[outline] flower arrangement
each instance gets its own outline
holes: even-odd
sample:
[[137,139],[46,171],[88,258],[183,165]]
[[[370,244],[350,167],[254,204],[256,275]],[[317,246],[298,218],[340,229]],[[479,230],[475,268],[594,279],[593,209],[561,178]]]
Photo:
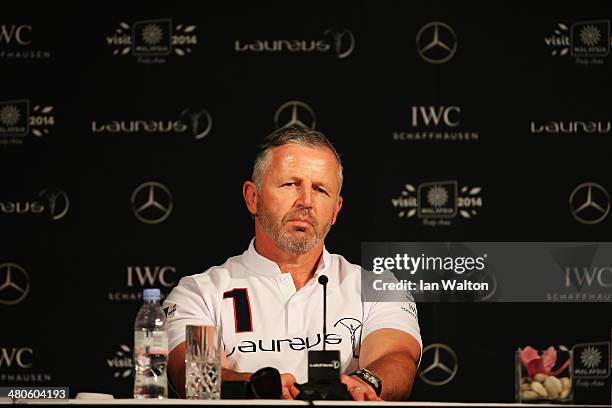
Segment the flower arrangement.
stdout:
[[530,346],[518,350],[517,369],[517,400],[520,402],[542,399],[560,401],[568,401],[571,397],[572,384],[569,366],[571,362],[571,352],[561,345],[558,352],[556,348],[552,346],[543,351],[539,351]]

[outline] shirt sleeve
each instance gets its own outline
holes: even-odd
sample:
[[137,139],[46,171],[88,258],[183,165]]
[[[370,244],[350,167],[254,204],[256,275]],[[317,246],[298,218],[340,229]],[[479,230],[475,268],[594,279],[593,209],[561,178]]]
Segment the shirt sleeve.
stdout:
[[[418,341],[421,350],[417,367],[420,363],[423,349],[423,345],[421,337],[416,305],[414,301],[408,300],[402,302],[392,301],[386,301],[382,298],[374,302],[364,302],[364,308],[366,312],[362,329],[362,338],[364,339],[371,333],[379,329],[390,328],[400,330],[410,335]],[[409,299],[413,299],[410,295]]]
[[189,276],[181,279],[179,283],[171,292],[165,300],[163,304],[163,308],[166,314],[169,340],[169,351],[173,350],[176,346],[185,341],[187,325],[215,325],[214,317],[204,299],[197,280],[193,276]]

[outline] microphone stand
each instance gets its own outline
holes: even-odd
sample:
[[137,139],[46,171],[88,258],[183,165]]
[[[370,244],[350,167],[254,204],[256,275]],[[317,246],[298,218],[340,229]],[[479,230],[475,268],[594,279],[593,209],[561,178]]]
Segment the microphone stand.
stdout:
[[345,384],[340,381],[341,370],[340,350],[326,350],[326,336],[327,332],[326,325],[326,300],[328,277],[322,274],[318,279],[318,283],[323,286],[323,350],[313,350],[308,352],[308,382],[304,384],[295,384],[300,391],[296,399],[312,401],[317,400],[352,400],[352,399]]

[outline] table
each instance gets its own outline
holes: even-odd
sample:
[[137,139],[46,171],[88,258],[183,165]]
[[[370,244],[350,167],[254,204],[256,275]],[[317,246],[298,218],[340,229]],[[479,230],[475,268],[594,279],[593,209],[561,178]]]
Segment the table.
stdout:
[[255,407],[276,406],[292,407],[297,406],[346,407],[361,406],[422,408],[443,407],[470,408],[490,407],[499,408],[519,408],[528,407],[541,408],[545,407],[562,408],[610,408],[610,405],[574,405],[540,404],[489,403],[432,402],[415,401],[403,402],[384,402],[368,401],[364,402],[350,401],[315,401],[311,403],[306,401],[286,400],[186,400],[177,399],[157,400],[113,399],[81,399],[59,400],[18,400],[14,402],[9,399],[0,399],[0,405],[71,405],[75,406],[82,405],[138,406],[143,405],[149,406],[154,405],[167,407],[172,406],[208,406],[212,407],[243,406],[247,405]]

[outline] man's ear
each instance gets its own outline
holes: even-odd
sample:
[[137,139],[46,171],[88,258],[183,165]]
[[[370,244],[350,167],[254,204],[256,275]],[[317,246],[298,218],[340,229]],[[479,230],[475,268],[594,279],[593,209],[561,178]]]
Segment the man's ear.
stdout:
[[338,213],[342,207],[343,203],[343,198],[340,196],[339,196],[334,213],[331,224],[334,225],[336,221]]
[[257,189],[255,183],[251,181],[246,181],[243,185],[243,195],[248,211],[253,215],[257,215]]

